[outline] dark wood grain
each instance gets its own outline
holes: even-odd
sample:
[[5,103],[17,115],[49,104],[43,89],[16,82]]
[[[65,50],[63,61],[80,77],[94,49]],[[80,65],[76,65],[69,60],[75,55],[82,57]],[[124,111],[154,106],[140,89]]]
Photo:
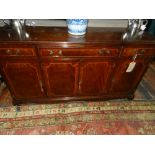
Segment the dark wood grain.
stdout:
[[46,48],[40,49],[39,55],[42,57],[46,56],[61,57],[102,57],[100,56],[107,57],[111,57],[118,56],[119,52],[119,49],[113,48],[107,48],[101,47],[103,48],[86,48],[88,49],[84,48],[72,48],[66,49],[62,48],[56,49],[58,48]]
[[[85,36],[74,36],[67,34],[67,27],[26,27],[26,32],[29,34],[29,38],[20,40],[17,35],[11,30],[0,28],[0,71],[11,92],[15,104],[42,103],[42,102],[46,103],[57,101],[86,100],[102,100],[118,98],[131,98],[134,96],[134,92],[144,74],[147,69],[149,63],[155,56],[155,38],[145,33],[143,37],[128,41],[123,41],[122,36],[125,29],[117,28],[88,28]],[[133,61],[137,62],[133,71],[127,73],[126,70],[129,65]]]
[[44,79],[47,90],[48,97],[63,96],[72,96],[77,95],[77,88],[76,90],[78,83],[78,65],[77,61],[71,60],[61,60],[59,59],[55,60],[51,59],[50,62],[45,62],[41,63],[42,66]]
[[14,48],[4,47],[6,48],[0,48],[0,56],[36,56],[35,49],[31,48],[16,48],[18,47]]
[[115,62],[110,61],[106,60],[98,59],[91,60],[93,59],[87,59],[80,63],[80,74],[79,89],[80,93],[82,96],[95,95],[100,95],[106,93],[107,93],[108,87],[107,89],[108,81],[109,79],[113,70],[113,68],[115,64]]
[[35,97],[39,97],[40,98],[44,96],[44,92],[41,81],[39,70],[39,66],[38,64],[33,62],[13,61],[8,61],[10,62],[5,62],[1,63],[2,71],[3,69],[3,74],[5,78],[8,85],[9,85],[10,89],[13,94],[14,97],[18,99],[24,99],[29,98],[31,99]]
[[111,88],[111,93],[125,93],[127,94],[132,92],[135,91],[137,86],[141,79],[144,72],[148,65],[146,60],[145,59],[135,60],[136,64],[134,70],[130,72],[126,72],[129,65],[133,60],[131,59],[122,59],[117,63],[117,67],[114,74],[112,81]]

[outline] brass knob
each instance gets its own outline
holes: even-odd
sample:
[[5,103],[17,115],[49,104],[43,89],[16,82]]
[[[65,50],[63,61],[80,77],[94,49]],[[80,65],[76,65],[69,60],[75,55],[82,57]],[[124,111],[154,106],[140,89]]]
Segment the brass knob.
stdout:
[[54,53],[51,49],[49,52],[49,55],[53,55]]
[[59,50],[58,54],[60,55],[58,56],[62,56],[62,50]]
[[99,49],[99,54],[103,55],[104,54],[110,54],[110,50],[106,49],[101,49],[100,51]]
[[9,54],[11,53],[11,50],[7,49],[9,50],[6,50],[6,53]]

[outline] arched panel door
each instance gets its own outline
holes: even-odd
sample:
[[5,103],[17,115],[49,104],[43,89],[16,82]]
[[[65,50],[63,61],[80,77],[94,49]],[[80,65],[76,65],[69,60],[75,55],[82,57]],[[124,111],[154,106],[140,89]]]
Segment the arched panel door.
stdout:
[[80,67],[80,72],[79,85],[79,89],[80,95],[84,96],[88,96],[91,95],[96,96],[100,95],[105,94],[108,92],[108,87],[110,83],[109,83],[112,72],[115,65],[116,64],[112,61],[100,59],[88,59],[81,62]]
[[43,74],[45,82],[45,84],[48,96],[51,97],[57,97],[70,96],[74,96],[77,94],[77,90],[78,72],[78,64],[76,60],[62,60],[56,59],[58,60],[51,60],[48,62],[43,62],[42,64]]

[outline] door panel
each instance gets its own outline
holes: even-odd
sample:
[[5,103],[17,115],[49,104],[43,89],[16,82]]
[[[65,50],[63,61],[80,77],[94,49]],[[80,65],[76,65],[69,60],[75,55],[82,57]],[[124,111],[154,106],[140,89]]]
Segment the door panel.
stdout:
[[80,73],[79,86],[79,90],[81,95],[100,95],[107,92],[108,90],[109,81],[112,73],[113,69],[115,63],[111,61],[105,60],[100,60],[94,59],[96,60],[85,60],[85,61],[81,63],[80,68]]
[[58,58],[55,62],[55,60],[45,63],[42,63],[43,75],[44,75],[45,83],[47,91],[48,96],[72,96],[76,94],[77,85],[78,75],[78,63],[77,65],[76,61],[66,60],[68,61],[62,60],[59,61]]
[[117,67],[118,66],[115,72],[115,74],[113,78],[112,83],[111,92],[114,93],[129,93],[135,89],[136,89],[136,88],[138,84],[139,81],[140,83],[140,80],[147,66],[147,64],[146,64],[144,59],[140,59],[142,60],[136,60],[136,64],[134,68],[131,72],[126,72],[127,69],[131,61],[132,60],[122,60],[118,63]]
[[29,98],[43,97],[44,95],[44,91],[42,87],[41,77],[40,76],[39,71],[39,67],[37,63],[27,62],[13,62],[9,61],[11,62],[3,62],[2,65],[2,70],[5,77],[10,88],[13,93],[14,96],[18,99],[22,98],[31,99]]

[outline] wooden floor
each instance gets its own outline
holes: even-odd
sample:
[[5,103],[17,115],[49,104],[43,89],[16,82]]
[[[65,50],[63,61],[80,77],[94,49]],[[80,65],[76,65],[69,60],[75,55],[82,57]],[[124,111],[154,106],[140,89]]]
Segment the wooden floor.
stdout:
[[135,99],[150,100],[155,100],[155,61],[152,63],[151,63],[148,69],[139,85],[135,93]]

